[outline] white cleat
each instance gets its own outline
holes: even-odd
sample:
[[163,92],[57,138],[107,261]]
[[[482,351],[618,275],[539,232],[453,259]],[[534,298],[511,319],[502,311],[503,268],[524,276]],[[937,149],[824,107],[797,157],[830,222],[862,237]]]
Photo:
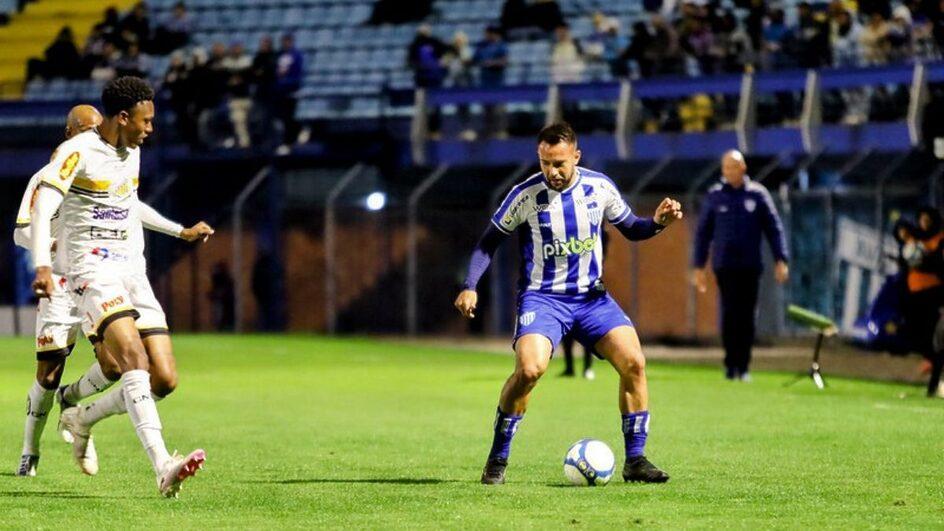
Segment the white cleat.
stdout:
[[[77,404],[71,404],[64,399],[63,394],[67,386],[63,385],[58,388],[55,394],[55,399],[60,407],[60,417],[62,412],[69,408],[77,406]],[[57,430],[64,441],[69,444],[73,444],[74,439],[71,433],[63,428],[62,423],[60,418]]]
[[157,477],[158,488],[160,492],[164,497],[171,498],[177,498],[182,484],[186,479],[196,475],[197,471],[203,468],[206,457],[205,451],[201,449],[196,449],[187,456],[183,457],[176,453],[165,463]]
[[68,432],[72,439],[73,457],[83,473],[92,476],[96,475],[99,469],[97,454],[89,429],[78,420],[79,407],[70,407],[61,412],[59,424],[60,431]]

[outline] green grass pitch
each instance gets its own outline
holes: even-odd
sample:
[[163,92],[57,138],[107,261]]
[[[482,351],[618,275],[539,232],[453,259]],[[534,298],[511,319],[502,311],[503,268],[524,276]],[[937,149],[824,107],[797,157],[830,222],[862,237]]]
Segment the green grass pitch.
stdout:
[[[25,396],[33,370],[30,339],[0,339],[0,527],[61,529],[198,528],[538,528],[892,528],[925,529],[944,527],[944,404],[920,398],[916,388],[833,378],[824,393],[807,381],[784,389],[789,374],[757,374],[751,385],[723,381],[720,369],[650,363],[652,423],[647,455],[673,475],[666,485],[626,485],[618,479],[604,488],[565,487],[561,467],[566,447],[583,436],[603,439],[614,449],[622,466],[615,372],[600,364],[596,382],[560,379],[557,360],[538,388],[514,444],[506,486],[486,487],[477,483],[491,437],[491,424],[500,386],[512,367],[511,357],[465,351],[410,347],[367,340],[284,336],[179,336],[174,339],[181,378],[177,392],[159,405],[169,448],[186,452],[198,446],[208,451],[207,469],[185,484],[178,501],[159,498],[151,470],[126,417],[110,418],[95,429],[101,469],[96,478],[81,476],[54,430],[55,413],[47,426],[38,477],[21,479],[11,475],[19,458]],[[92,361],[87,345],[71,359],[66,379],[75,378]]]

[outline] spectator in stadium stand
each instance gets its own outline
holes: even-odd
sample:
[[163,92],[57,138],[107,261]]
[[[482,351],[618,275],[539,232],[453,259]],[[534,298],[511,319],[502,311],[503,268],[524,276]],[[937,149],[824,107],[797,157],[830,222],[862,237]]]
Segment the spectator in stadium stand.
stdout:
[[704,75],[715,74],[717,58],[715,43],[715,36],[708,25],[707,20],[699,17],[692,17],[684,20],[679,28],[679,39],[682,49],[698,62],[699,74]]
[[652,39],[649,43],[645,53],[651,57],[655,66],[655,73],[659,75],[677,75],[683,73],[683,57],[678,35],[673,26],[667,22],[663,15],[653,14],[650,20],[653,30]]
[[641,77],[646,78],[651,77],[655,72],[655,58],[650,52],[651,47],[654,39],[646,23],[642,21],[638,21],[633,24],[631,40],[629,46],[624,49],[619,58],[621,62],[629,63],[631,61],[637,65]]
[[763,236],[767,239],[776,262],[774,272],[776,281],[782,284],[788,280],[788,252],[782,224],[767,188],[746,176],[747,167],[742,153],[733,150],[726,152],[722,158],[723,181],[710,188],[701,207],[696,233],[693,256],[694,268],[693,281],[698,291],[704,293],[707,288],[707,274],[706,267],[710,251],[721,300],[721,332],[725,355],[725,376],[730,380],[749,381],[749,367],[755,330],[756,308],[760,275],[762,270],[761,247]]
[[[443,60],[448,72],[447,81],[449,86],[465,88],[473,85],[472,61],[473,51],[468,41],[468,36],[460,30],[455,32],[451,45],[447,50]],[[460,138],[467,141],[475,140],[477,135],[472,125],[469,104],[464,103],[457,105],[457,118],[463,128],[460,134]]]
[[[447,72],[442,63],[443,58],[450,47],[432,34],[432,29],[427,23],[418,27],[415,37],[408,47],[407,59],[408,65],[414,72],[414,85],[419,88],[437,88],[443,85]],[[428,125],[430,136],[435,139],[439,137],[441,125],[441,116],[439,107],[431,107]]]
[[104,41],[100,55],[92,56],[90,61],[91,67],[89,77],[94,80],[101,81],[109,81],[116,77],[115,62],[121,54],[111,41]]
[[150,58],[141,52],[137,43],[130,43],[124,53],[122,53],[114,63],[114,68],[117,76],[132,76],[144,78],[148,75],[150,68]]
[[272,37],[266,35],[261,37],[257,51],[253,59],[251,69],[251,76],[254,87],[254,104],[269,114],[273,114],[277,60],[277,55],[274,49]]
[[[914,54],[915,60],[926,61],[933,61],[939,58],[938,47],[934,39],[934,25],[933,18],[919,9],[916,4],[912,10],[913,29],[912,36]],[[944,8],[944,4],[940,7]]]
[[[831,48],[833,57],[832,64],[838,68],[858,67],[861,63],[860,41],[862,28],[856,19],[844,8],[831,10]],[[842,122],[851,125],[863,123],[868,119],[869,97],[870,90],[862,87],[841,90],[841,94],[846,110]]]
[[591,60],[604,62],[608,65],[612,76],[616,78],[627,77],[629,73],[628,67],[625,61],[620,60],[621,53],[629,44],[628,40],[619,33],[619,20],[604,16],[600,11],[594,14],[595,31],[585,42],[585,53]]
[[888,25],[881,13],[875,12],[870,15],[867,23],[861,32],[860,41],[860,46],[862,53],[862,60],[865,65],[882,65],[888,62],[889,53],[888,30]]
[[102,38],[110,42],[117,47],[124,42],[120,34],[120,30],[121,22],[118,11],[115,7],[110,7],[105,10],[102,21],[98,23],[94,26],[93,31],[101,34]]
[[912,18],[909,9],[903,5],[899,5],[893,11],[892,18],[888,25],[889,60],[892,62],[900,62],[905,61],[913,56],[912,41]]
[[555,40],[551,49],[550,64],[551,78],[554,83],[575,83],[583,81],[583,76],[585,65],[580,44],[572,37],[569,26],[563,24],[555,29]]
[[161,85],[162,90],[167,96],[171,108],[175,116],[175,124],[178,135],[187,145],[194,146],[198,144],[197,127],[195,118],[191,112],[194,100],[191,76],[192,71],[183,51],[178,50],[171,54],[168,68]]
[[566,24],[563,14],[559,5],[556,0],[535,0],[527,9],[527,19],[529,25],[536,26],[545,32],[557,31],[556,29]]
[[943,358],[935,355],[932,341],[935,327],[940,317],[940,311],[944,303],[944,240],[940,213],[930,205],[919,210],[918,219],[911,239],[906,239],[903,248],[903,257],[908,267],[906,276],[907,292],[903,306],[906,326],[913,350],[919,353],[932,362],[931,375],[927,391],[929,397],[937,394]]
[[725,11],[718,21],[719,27],[714,44],[717,48],[720,64],[720,71],[728,73],[743,73],[746,68],[754,68],[757,61],[755,50],[752,40],[745,27],[739,23],[732,11]]
[[222,68],[227,74],[226,88],[228,99],[229,118],[232,124],[236,139],[235,144],[242,148],[250,147],[250,139],[248,123],[252,105],[252,101],[250,97],[250,80],[252,61],[241,43],[237,42],[231,45],[228,53],[222,61]]
[[155,32],[155,53],[168,53],[174,50],[185,46],[188,44],[193,27],[193,21],[191,16],[183,2],[177,2],[174,6],[171,12],[159,26]]
[[304,65],[304,56],[295,46],[294,35],[284,34],[281,39],[281,47],[276,64],[275,95],[277,102],[276,106],[278,115],[283,124],[284,129],[283,144],[287,145],[295,142],[298,136],[300,128],[295,116],[295,112],[297,104],[297,92],[301,87],[303,79]]
[[792,48],[793,34],[785,21],[785,12],[779,8],[771,8],[766,18],[763,31],[762,64],[766,70],[778,70],[788,68],[793,62],[788,52]]
[[129,44],[133,42],[137,43],[142,51],[148,51],[151,44],[151,29],[150,20],[148,16],[148,5],[144,2],[139,2],[132,8],[131,12],[122,19],[119,27],[119,31],[124,43],[118,46],[124,50]]
[[506,34],[512,30],[519,28],[530,26],[528,19],[528,7],[525,0],[505,0],[501,10],[500,23],[502,32]]
[[[485,30],[484,39],[476,44],[472,60],[473,64],[479,68],[479,85],[487,88],[500,87],[505,84],[505,73],[508,62],[508,49],[502,35],[501,28],[495,25],[488,25]],[[485,123],[485,133],[496,138],[507,138],[504,104],[496,103],[484,105]]]
[[367,23],[371,25],[396,24],[401,24],[421,21],[427,17],[432,13],[432,8],[433,0],[411,0],[407,1],[399,0],[378,0],[375,4],[370,18]]
[[801,2],[797,7],[798,21],[795,33],[796,56],[799,66],[803,68],[818,68],[830,65],[831,57],[829,45],[829,28],[824,12],[814,12],[811,4],[807,2]]
[[27,81],[39,77],[45,79],[53,79],[60,78],[75,79],[81,77],[81,58],[75,44],[71,27],[65,25],[59,32],[54,41],[44,50],[44,59],[32,58],[27,62]]

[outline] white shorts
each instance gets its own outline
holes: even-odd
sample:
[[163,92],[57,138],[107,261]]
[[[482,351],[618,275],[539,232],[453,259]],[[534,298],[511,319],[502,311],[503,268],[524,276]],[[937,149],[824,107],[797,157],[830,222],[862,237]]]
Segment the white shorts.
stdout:
[[82,320],[70,294],[65,279],[57,275],[53,275],[54,289],[49,298],[43,298],[39,300],[36,322],[36,352],[38,361],[50,361],[68,356],[74,347]]
[[77,307],[82,317],[82,330],[93,344],[102,340],[104,331],[111,322],[123,317],[133,317],[137,328],[142,338],[154,335],[169,333],[165,314],[152,289],[145,273],[141,272],[124,275],[110,275],[92,279],[81,276],[72,279],[73,295]]

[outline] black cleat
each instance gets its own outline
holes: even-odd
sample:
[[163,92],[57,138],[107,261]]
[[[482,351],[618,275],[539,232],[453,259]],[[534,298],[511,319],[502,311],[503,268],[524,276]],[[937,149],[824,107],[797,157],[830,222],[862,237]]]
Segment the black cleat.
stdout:
[[491,485],[504,484],[505,482],[505,470],[507,466],[507,459],[499,457],[494,458],[490,458],[486,464],[481,477],[481,484]]
[[32,477],[36,476],[36,472],[40,456],[36,455],[25,454],[21,456],[21,460],[18,468],[16,472],[16,476],[25,477]]
[[623,477],[625,482],[664,483],[669,480],[669,475],[654,465],[644,456],[638,456],[633,458],[629,458],[625,464],[623,471]]

